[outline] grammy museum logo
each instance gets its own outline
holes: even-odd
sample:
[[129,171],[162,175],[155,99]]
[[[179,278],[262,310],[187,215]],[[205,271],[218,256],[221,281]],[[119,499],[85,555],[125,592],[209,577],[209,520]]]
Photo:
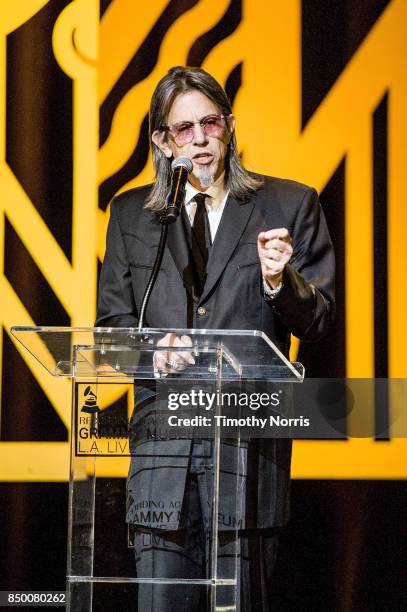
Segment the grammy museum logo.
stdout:
[[93,386],[86,383],[78,382],[76,386],[75,429],[75,456],[129,456],[128,422],[127,415],[119,408],[111,407],[101,411],[100,404],[105,405],[102,399],[105,385],[99,383]]

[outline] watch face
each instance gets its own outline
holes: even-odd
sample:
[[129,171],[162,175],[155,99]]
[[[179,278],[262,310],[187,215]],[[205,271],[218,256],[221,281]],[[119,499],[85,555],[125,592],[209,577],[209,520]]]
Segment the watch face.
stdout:
[[282,280],[279,284],[274,290],[270,287],[265,279],[263,279],[263,288],[264,292],[267,297],[273,298],[278,294],[281,289],[283,285]]

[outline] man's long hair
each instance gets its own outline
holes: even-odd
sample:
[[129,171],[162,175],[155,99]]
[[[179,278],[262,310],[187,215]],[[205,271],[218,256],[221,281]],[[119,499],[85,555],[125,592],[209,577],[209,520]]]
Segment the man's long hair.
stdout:
[[[160,80],[153,94],[150,107],[149,120],[149,133],[152,150],[152,156],[156,174],[155,182],[146,203],[146,207],[157,212],[165,207],[165,203],[171,179],[171,165],[172,159],[167,158],[157,145],[152,142],[152,134],[166,125],[167,119],[171,108],[176,98],[181,94],[195,90],[199,91],[217,105],[221,113],[227,116],[232,113],[230,100],[218,82],[209,74],[200,68],[180,67],[175,67],[170,69],[167,75]],[[243,168],[238,154],[235,133],[233,133],[229,143],[225,161],[225,185],[233,197],[241,200],[245,200],[263,185],[262,181]],[[169,137],[166,133],[163,137]]]

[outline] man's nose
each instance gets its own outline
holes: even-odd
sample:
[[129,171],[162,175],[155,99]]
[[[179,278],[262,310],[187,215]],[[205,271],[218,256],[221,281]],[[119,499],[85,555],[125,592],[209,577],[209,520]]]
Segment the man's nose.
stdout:
[[207,136],[203,128],[200,123],[196,123],[193,127],[194,127],[194,134],[193,143],[196,144],[204,144],[207,140]]

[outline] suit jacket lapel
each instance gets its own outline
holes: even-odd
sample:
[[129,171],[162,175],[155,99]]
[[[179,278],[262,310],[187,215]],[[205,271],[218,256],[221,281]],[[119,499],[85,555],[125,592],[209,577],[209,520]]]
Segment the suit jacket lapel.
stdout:
[[243,202],[229,196],[226,203],[222,216],[220,224],[216,233],[215,239],[211,248],[207,265],[207,276],[206,281],[200,301],[203,302],[214,287],[238,244],[241,237],[245,229],[253,210],[254,204],[253,200]]

